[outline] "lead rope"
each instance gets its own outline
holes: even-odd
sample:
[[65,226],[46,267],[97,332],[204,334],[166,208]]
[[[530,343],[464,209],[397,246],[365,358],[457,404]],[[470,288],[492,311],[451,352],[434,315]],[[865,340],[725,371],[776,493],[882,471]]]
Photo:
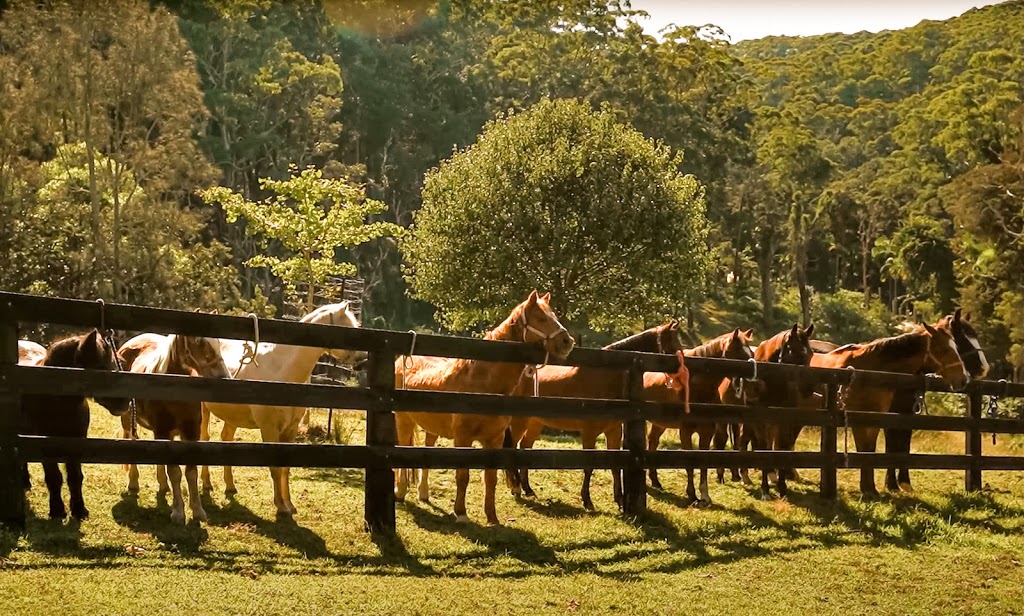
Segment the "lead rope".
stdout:
[[[542,364],[525,366],[522,375],[532,380],[533,386],[533,397],[539,397],[539,369],[547,365],[549,361],[549,352],[545,347],[545,357]],[[521,326],[523,327],[523,343],[527,343],[527,333],[532,332],[539,336],[545,341],[556,336],[565,329],[559,330],[547,335],[533,327],[529,325],[524,314]]]
[[260,341],[259,323],[258,316],[254,313],[250,312],[247,316],[252,319],[254,330],[254,341],[245,341],[243,344],[243,351],[239,361],[239,364],[232,375],[232,379],[236,378],[242,367],[250,363],[258,367],[257,354]]
[[[742,401],[744,397],[745,386],[747,379],[740,377],[734,386],[734,390],[737,398]],[[753,374],[749,381],[757,381],[758,364],[755,358],[751,357],[747,361],[753,365]]]
[[414,355],[416,342],[417,332],[413,330],[409,330],[408,333],[410,333],[412,337],[409,353],[403,356],[401,375],[401,385],[400,389],[405,390],[406,388],[406,375],[411,363],[411,357]]
[[849,419],[847,409],[847,400],[848,396],[856,377],[856,371],[853,365],[846,368],[851,371],[849,381],[845,387],[839,401],[839,407],[843,414],[844,426],[844,438],[843,449],[844,467],[849,469],[849,449],[848,445],[849,435]]
[[[101,298],[96,300],[100,307],[100,326],[99,330],[106,343],[111,349],[114,359],[115,366],[118,373],[123,372],[123,368],[117,350],[113,337],[113,329],[106,329],[105,314],[105,301]],[[137,425],[137,405],[136,400],[133,396],[129,401],[130,425],[130,436],[132,440],[138,440]]]
[[[1005,397],[1008,392],[1009,386],[1007,379],[1001,379],[997,382],[1003,385],[1003,392],[1002,396],[998,395],[989,396],[989,401],[987,411],[987,413],[990,419],[995,419],[998,415],[998,405],[1001,397]],[[994,446],[996,443],[996,434],[994,431],[991,435],[992,443]]]

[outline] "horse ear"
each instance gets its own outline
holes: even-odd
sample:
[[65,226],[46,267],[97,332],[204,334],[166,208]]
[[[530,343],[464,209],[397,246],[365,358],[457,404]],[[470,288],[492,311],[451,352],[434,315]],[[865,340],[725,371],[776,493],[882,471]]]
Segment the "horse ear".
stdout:
[[922,321],[921,323],[920,323],[923,327],[928,333],[928,334],[933,336],[937,334],[937,330],[932,326]]
[[971,319],[971,313],[969,312],[964,315],[963,314],[962,320],[967,321],[969,322]]
[[804,331],[804,337],[806,338],[810,338],[813,333],[814,329],[814,324],[812,323],[811,325],[807,327]]
[[670,330],[674,330],[678,329],[679,324],[677,320],[672,320],[670,323],[669,328]]
[[533,290],[527,299],[527,302],[531,304],[536,303],[538,299],[538,292],[535,290]]
[[799,334],[799,327],[797,323],[794,323],[794,324],[790,332],[792,334],[791,335],[795,336]]
[[744,337],[749,339],[753,337],[754,333],[754,328],[749,328],[743,332]]
[[957,322],[961,321],[962,315],[962,310],[961,308],[957,308],[954,313],[953,316],[953,320]]
[[551,297],[550,291],[540,298],[546,303],[549,303],[550,301],[550,295]]

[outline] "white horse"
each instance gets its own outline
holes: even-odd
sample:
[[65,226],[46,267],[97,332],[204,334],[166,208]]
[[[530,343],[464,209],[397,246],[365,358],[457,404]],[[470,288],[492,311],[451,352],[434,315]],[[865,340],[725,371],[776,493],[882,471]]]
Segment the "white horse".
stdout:
[[[229,369],[236,379],[303,383],[308,382],[318,359],[327,352],[342,363],[350,365],[366,356],[364,352],[266,343],[260,343],[251,361],[247,361],[246,342],[235,340],[221,340],[221,352]],[[300,407],[204,402],[202,440],[209,440],[209,417],[211,413],[225,422],[220,436],[222,441],[233,441],[237,428],[260,429],[263,442],[295,442],[299,424],[307,409]],[[349,301],[320,307],[302,318],[300,322],[351,327],[359,327],[360,323],[349,308]],[[269,467],[278,517],[289,518],[297,511],[290,498],[289,467]],[[231,466],[224,466],[225,494],[237,493]],[[203,489],[212,492],[209,468],[204,466],[202,470]]]

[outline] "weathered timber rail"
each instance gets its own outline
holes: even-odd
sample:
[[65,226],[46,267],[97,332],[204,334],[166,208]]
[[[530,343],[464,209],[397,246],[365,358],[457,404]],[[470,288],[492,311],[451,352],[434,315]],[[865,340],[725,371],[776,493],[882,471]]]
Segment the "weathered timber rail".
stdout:
[[[366,473],[365,521],[372,531],[394,531],[393,468],[623,468],[626,512],[639,516],[646,508],[645,469],[702,466],[784,466],[821,469],[821,495],[835,497],[837,468],[904,466],[917,469],[965,470],[966,489],[980,489],[982,470],[1024,470],[1024,456],[982,456],[981,433],[1024,434],[1024,420],[982,418],[982,396],[1024,397],[1024,384],[985,381],[972,383],[966,392],[968,414],[964,417],[904,415],[841,411],[837,402],[838,387],[851,381],[851,371],[804,368],[780,364],[758,364],[757,376],[826,385],[826,404],[822,411],[692,403],[687,422],[784,421],[820,427],[821,447],[817,452],[645,451],[644,435],[647,420],[676,421],[682,417],[682,405],[642,401],[642,374],[647,371],[675,372],[678,360],[668,355],[578,348],[558,365],[623,369],[622,399],[534,398],[394,389],[395,358],[408,351],[413,339],[410,333],[260,319],[260,341],[307,346],[361,350],[369,353],[367,387],[248,381],[17,366],[18,323],[42,323],[243,339],[253,336],[250,318],[121,305],[0,293],[0,521],[20,526],[25,522],[18,467],[25,461],[77,459],[89,463],[208,464],[212,465],[364,468]],[[185,442],[47,438],[17,434],[21,395],[58,392],[81,395],[344,408],[367,412],[366,446],[349,446],[263,443]],[[407,410],[528,416],[587,417],[623,420],[625,429],[624,450],[539,450],[396,447],[394,412]],[[837,452],[837,432],[846,425],[965,432],[965,455],[890,454]],[[423,334],[416,336],[416,354],[532,364],[543,361],[543,353],[533,345]],[[884,388],[949,391],[940,380],[927,376],[857,371],[856,382]],[[694,358],[686,360],[691,372],[724,377],[753,377],[754,366],[747,362]]]

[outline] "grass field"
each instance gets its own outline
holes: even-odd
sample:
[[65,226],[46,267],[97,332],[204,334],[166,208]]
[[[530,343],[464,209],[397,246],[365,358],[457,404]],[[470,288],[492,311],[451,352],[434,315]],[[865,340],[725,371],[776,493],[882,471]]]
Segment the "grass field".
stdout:
[[[608,473],[595,474],[594,497],[598,512],[589,514],[578,505],[579,471],[536,471],[532,476],[539,500],[518,502],[502,489],[497,502],[504,527],[457,524],[449,513],[454,491],[453,472],[433,472],[433,504],[413,502],[398,506],[398,539],[378,540],[362,531],[362,471],[293,470],[292,490],[299,513],[294,524],[275,523],[266,469],[235,469],[239,495],[230,501],[218,492],[206,500],[209,524],[176,526],[170,522],[168,504],[156,500],[152,467],[143,467],[142,493],[137,500],[124,494],[125,472],[114,466],[87,466],[85,496],[93,517],[82,524],[45,520],[46,496],[39,467],[33,465],[32,510],[26,536],[0,535],[0,604],[8,614],[254,614],[359,613],[392,614],[620,613],[1024,614],[1024,474],[986,472],[987,490],[970,496],[963,491],[963,473],[915,472],[916,493],[862,503],[854,491],[855,473],[840,471],[841,498],[831,504],[817,497],[815,473],[807,470],[788,501],[763,502],[740,484],[712,485],[713,507],[690,509],[680,497],[684,474],[667,470],[661,477],[668,491],[649,495],[650,513],[642,523],[620,518],[612,501]],[[962,435],[939,433],[914,440],[917,451],[962,451]],[[92,436],[114,436],[116,423],[103,411],[93,414]],[[480,476],[475,472],[469,495],[470,517],[482,521]],[[986,452],[1022,454],[1020,443],[1004,439],[994,448],[986,435]],[[354,442],[361,442],[361,420],[352,415],[344,420]],[[554,438],[543,446],[573,447],[573,442]]]

